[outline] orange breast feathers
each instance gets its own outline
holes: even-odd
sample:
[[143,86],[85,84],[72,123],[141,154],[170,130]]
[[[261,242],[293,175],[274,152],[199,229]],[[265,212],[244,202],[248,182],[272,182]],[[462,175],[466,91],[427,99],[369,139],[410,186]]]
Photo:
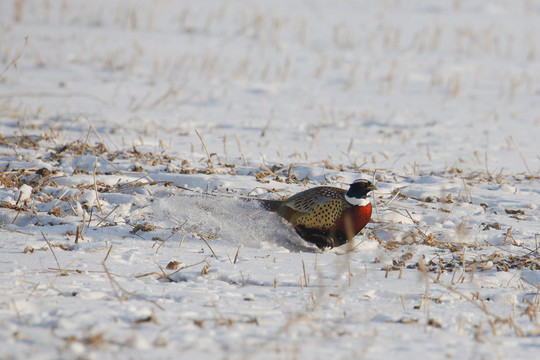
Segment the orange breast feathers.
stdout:
[[338,230],[347,233],[356,235],[358,233],[366,226],[370,219],[372,214],[372,206],[369,202],[367,206],[356,206],[348,208],[343,212],[343,216],[339,218],[335,225],[331,230]]

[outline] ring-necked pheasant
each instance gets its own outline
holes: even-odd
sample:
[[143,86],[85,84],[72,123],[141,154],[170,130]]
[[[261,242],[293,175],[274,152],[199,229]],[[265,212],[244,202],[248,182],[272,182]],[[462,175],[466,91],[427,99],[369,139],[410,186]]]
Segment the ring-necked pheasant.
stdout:
[[353,182],[348,190],[327,186],[316,187],[296,194],[284,200],[261,200],[262,205],[265,209],[276,212],[290,223],[303,239],[316,245],[321,248],[340,246],[350,240],[364,228],[371,218],[372,208],[371,202],[367,197],[368,193],[378,188],[369,181],[360,179]]

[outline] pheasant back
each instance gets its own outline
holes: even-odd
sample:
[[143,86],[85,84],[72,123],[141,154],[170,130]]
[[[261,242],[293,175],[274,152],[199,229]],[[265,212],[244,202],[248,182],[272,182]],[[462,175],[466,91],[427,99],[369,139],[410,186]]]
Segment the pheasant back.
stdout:
[[291,219],[295,225],[299,225],[311,228],[323,230],[327,230],[333,227],[341,216],[346,206],[343,200],[339,199],[332,199],[314,206],[309,213],[296,213],[295,220]]

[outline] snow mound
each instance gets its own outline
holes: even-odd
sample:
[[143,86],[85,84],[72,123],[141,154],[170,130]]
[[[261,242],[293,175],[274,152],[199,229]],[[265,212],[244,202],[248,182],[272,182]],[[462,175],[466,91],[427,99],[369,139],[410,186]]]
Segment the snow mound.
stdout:
[[290,226],[274,213],[267,211],[260,207],[256,200],[247,200],[235,196],[176,193],[167,197],[157,198],[152,202],[152,210],[155,215],[155,219],[161,219],[154,225],[166,228],[177,228],[181,226],[187,232],[210,241],[222,241],[237,245],[243,245],[262,248],[281,246],[293,251],[313,251],[313,249],[298,236]]

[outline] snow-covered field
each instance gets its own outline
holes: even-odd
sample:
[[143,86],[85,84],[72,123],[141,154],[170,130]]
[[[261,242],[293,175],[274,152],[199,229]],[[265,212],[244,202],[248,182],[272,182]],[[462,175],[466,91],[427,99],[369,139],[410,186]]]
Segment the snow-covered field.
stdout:
[[[540,352],[540,258],[538,247],[540,235],[540,1],[340,1],[168,1],[46,1],[0,0],[0,359],[111,358],[259,359],[444,358],[536,358]],[[324,251],[302,241],[289,226],[244,197],[281,198],[321,184],[343,187],[360,177],[377,183],[372,221],[351,245]]]

